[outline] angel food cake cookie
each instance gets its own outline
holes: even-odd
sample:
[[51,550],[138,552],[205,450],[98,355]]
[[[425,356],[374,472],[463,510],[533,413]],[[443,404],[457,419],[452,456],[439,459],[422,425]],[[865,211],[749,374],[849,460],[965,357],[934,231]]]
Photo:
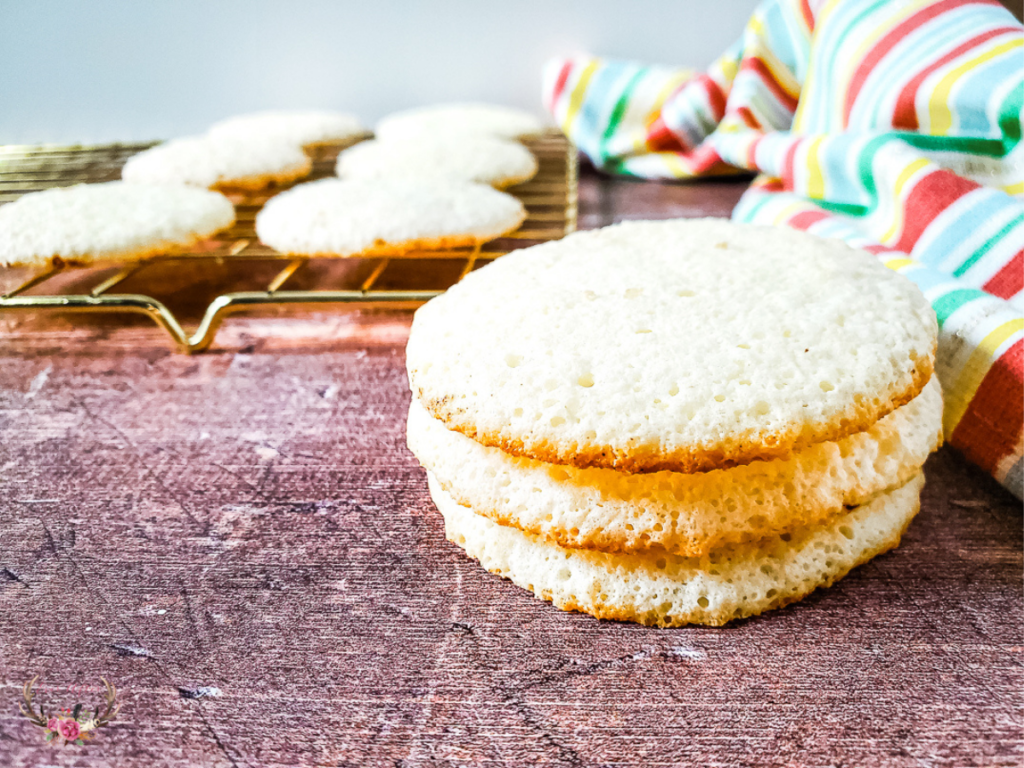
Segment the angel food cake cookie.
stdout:
[[385,140],[400,139],[425,135],[453,136],[458,135],[475,135],[514,139],[543,132],[544,124],[532,114],[518,109],[483,103],[455,103],[428,106],[395,113],[381,120],[376,129],[377,138]]
[[[413,399],[409,417],[409,446],[430,473],[432,495],[445,517],[448,536],[485,565],[563,607],[660,625],[698,622],[716,624],[786,604],[839,578],[855,565],[895,545],[917,509],[921,467],[941,441],[942,394],[932,375],[937,328],[934,314],[917,288],[864,252],[795,231],[740,225],[718,220],[628,223],[516,252],[480,270],[417,312],[406,354]],[[755,590],[748,573],[776,574]]]
[[283,254],[329,256],[394,255],[413,250],[447,248],[473,245],[491,240],[516,229],[526,217],[525,208],[518,199],[481,184],[448,179],[389,178],[378,179],[328,179],[301,185],[275,197],[256,216],[256,230],[261,241]]
[[285,184],[307,176],[312,169],[312,161],[298,144],[272,137],[251,135],[243,137],[227,136],[223,137],[203,136],[180,138],[166,142],[129,158],[122,170],[122,177],[125,181],[155,184],[177,184],[211,189],[258,190],[274,185]]
[[336,167],[337,175],[343,178],[383,178],[392,177],[445,178],[478,182],[501,188],[528,180],[536,174],[539,165],[532,153],[519,143],[487,137],[420,136],[406,139],[365,141],[340,153]]
[[334,143],[356,138],[366,134],[367,130],[358,118],[346,113],[308,110],[304,111],[267,111],[235,116],[216,123],[209,128],[208,135],[216,139],[246,140],[255,139],[275,140],[299,146],[312,147],[323,144]]
[[52,264],[84,265],[102,262],[124,262],[137,261],[155,254],[184,252],[199,241],[231,226],[235,220],[234,208],[227,198],[216,192],[184,187],[115,182],[56,188],[25,195],[14,202],[0,207],[0,264],[7,266],[48,266]]

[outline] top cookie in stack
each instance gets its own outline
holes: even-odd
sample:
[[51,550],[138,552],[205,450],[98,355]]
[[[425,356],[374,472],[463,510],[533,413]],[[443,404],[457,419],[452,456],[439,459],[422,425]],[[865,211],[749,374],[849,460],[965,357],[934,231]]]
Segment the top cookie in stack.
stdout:
[[920,466],[940,441],[941,395],[931,380],[936,339],[936,318],[918,289],[865,253],[795,231],[746,226],[718,220],[628,223],[516,252],[471,275],[417,313],[406,357],[415,402],[410,413],[410,446],[430,472],[433,494],[447,521],[449,535],[485,564],[564,607],[655,624],[719,623],[791,602],[894,543],[917,509]]

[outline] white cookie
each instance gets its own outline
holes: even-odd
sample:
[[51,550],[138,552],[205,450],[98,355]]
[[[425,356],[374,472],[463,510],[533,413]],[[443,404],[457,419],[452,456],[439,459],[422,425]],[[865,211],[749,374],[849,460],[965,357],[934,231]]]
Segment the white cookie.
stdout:
[[663,554],[611,554],[564,548],[513,528],[503,527],[457,503],[428,475],[431,494],[445,520],[446,537],[487,568],[565,610],[583,611],[599,618],[625,620],[665,627],[695,623],[717,626],[798,601],[819,587],[828,587],[858,565],[898,545],[902,534],[918,511],[924,475],[920,473],[902,487],[879,496],[823,526],[805,528],[779,538],[717,551],[702,559]]
[[256,217],[256,232],[263,243],[285,254],[331,256],[348,256],[372,254],[397,254],[411,250],[448,248],[474,244],[496,238],[517,228],[525,218],[525,210],[520,200],[484,185],[450,180],[399,179],[349,180],[327,179],[298,186],[271,199]]
[[917,395],[932,375],[937,334],[935,314],[917,287],[866,252],[798,231],[708,219],[626,223],[513,252],[472,274],[417,311],[406,350],[412,393],[434,417],[485,445],[541,461],[632,472],[708,470],[786,456],[802,447],[860,432]]
[[366,134],[367,130],[355,116],[338,112],[310,111],[268,111],[235,116],[216,123],[209,130],[209,135],[215,138],[243,139],[258,138],[275,139],[301,146],[310,146],[344,141]]
[[720,547],[777,535],[804,525],[821,523],[844,513],[844,508],[863,504],[878,493],[901,485],[918,473],[931,452],[942,442],[942,398],[937,378],[933,378],[917,398],[877,422],[870,429],[835,442],[817,443],[793,454],[791,458],[756,462],[732,468],[692,474],[669,472],[630,474],[610,469],[581,469],[510,456],[498,449],[485,447],[431,418],[415,400],[410,407],[407,442],[414,454],[453,500],[498,523],[534,534],[566,547],[621,552],[659,548],[674,554],[699,557]]
[[537,162],[532,153],[519,143],[486,137],[419,136],[414,138],[386,141],[375,140],[363,142],[345,150],[338,157],[336,172],[341,178],[362,178],[369,179],[403,177],[457,179],[489,184],[501,188],[533,178],[537,171]]
[[96,262],[136,261],[153,254],[179,252],[235,223],[234,209],[229,200],[219,193],[186,187],[134,184],[117,182],[57,188],[25,195],[14,202],[0,207],[0,265],[46,266],[53,263],[90,264]]
[[130,157],[122,170],[122,178],[131,183],[175,184],[206,188],[257,190],[276,184],[284,184],[307,176],[313,163],[300,146],[275,138],[251,137],[246,138],[197,136],[172,140]]
[[458,135],[471,134],[513,139],[542,132],[545,125],[532,114],[518,109],[482,103],[457,103],[428,106],[395,113],[381,120],[376,129],[376,136],[381,139],[398,139],[423,134]]

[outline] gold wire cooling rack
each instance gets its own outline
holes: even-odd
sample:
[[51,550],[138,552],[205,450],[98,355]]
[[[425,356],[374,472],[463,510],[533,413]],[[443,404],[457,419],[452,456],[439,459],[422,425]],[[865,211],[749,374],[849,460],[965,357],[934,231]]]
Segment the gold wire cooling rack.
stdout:
[[[145,314],[168,333],[182,351],[192,353],[209,348],[223,320],[230,314],[262,307],[335,304],[414,307],[438,295],[474,269],[517,248],[560,238],[575,230],[577,217],[577,160],[575,148],[559,132],[552,131],[523,140],[538,159],[539,173],[531,180],[505,190],[523,201],[529,215],[521,227],[507,236],[473,248],[417,251],[397,256],[360,259],[310,259],[283,256],[257,241],[254,226],[256,213],[278,189],[260,194],[229,195],[236,206],[236,225],[185,254],[157,256],[116,269],[56,266],[27,276],[0,297],[0,309]],[[119,179],[122,166],[129,156],[153,145],[148,143],[81,147],[53,146],[0,146],[0,205],[27,193],[52,187]],[[337,153],[354,142],[317,147],[313,152],[313,172],[304,182],[333,175]],[[260,283],[257,290],[234,290],[239,280]],[[185,331],[190,317],[198,321],[191,332]],[[183,309],[171,311],[176,300]]]

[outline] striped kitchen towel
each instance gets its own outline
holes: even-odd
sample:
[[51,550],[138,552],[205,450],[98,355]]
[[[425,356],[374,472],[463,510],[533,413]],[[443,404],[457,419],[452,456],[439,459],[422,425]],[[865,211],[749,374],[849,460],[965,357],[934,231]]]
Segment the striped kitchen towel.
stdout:
[[1019,497],[1024,496],[1024,171],[1021,112],[1024,105],[1024,28],[995,0],[767,0],[756,10],[741,38],[704,73],[587,57],[554,60],[544,69],[544,101],[565,133],[601,170],[647,178],[676,179],[750,171],[760,173],[733,213],[735,220],[795,227],[826,237],[838,237],[871,252],[918,284],[934,307],[941,327],[936,371],[946,394],[945,438]]

